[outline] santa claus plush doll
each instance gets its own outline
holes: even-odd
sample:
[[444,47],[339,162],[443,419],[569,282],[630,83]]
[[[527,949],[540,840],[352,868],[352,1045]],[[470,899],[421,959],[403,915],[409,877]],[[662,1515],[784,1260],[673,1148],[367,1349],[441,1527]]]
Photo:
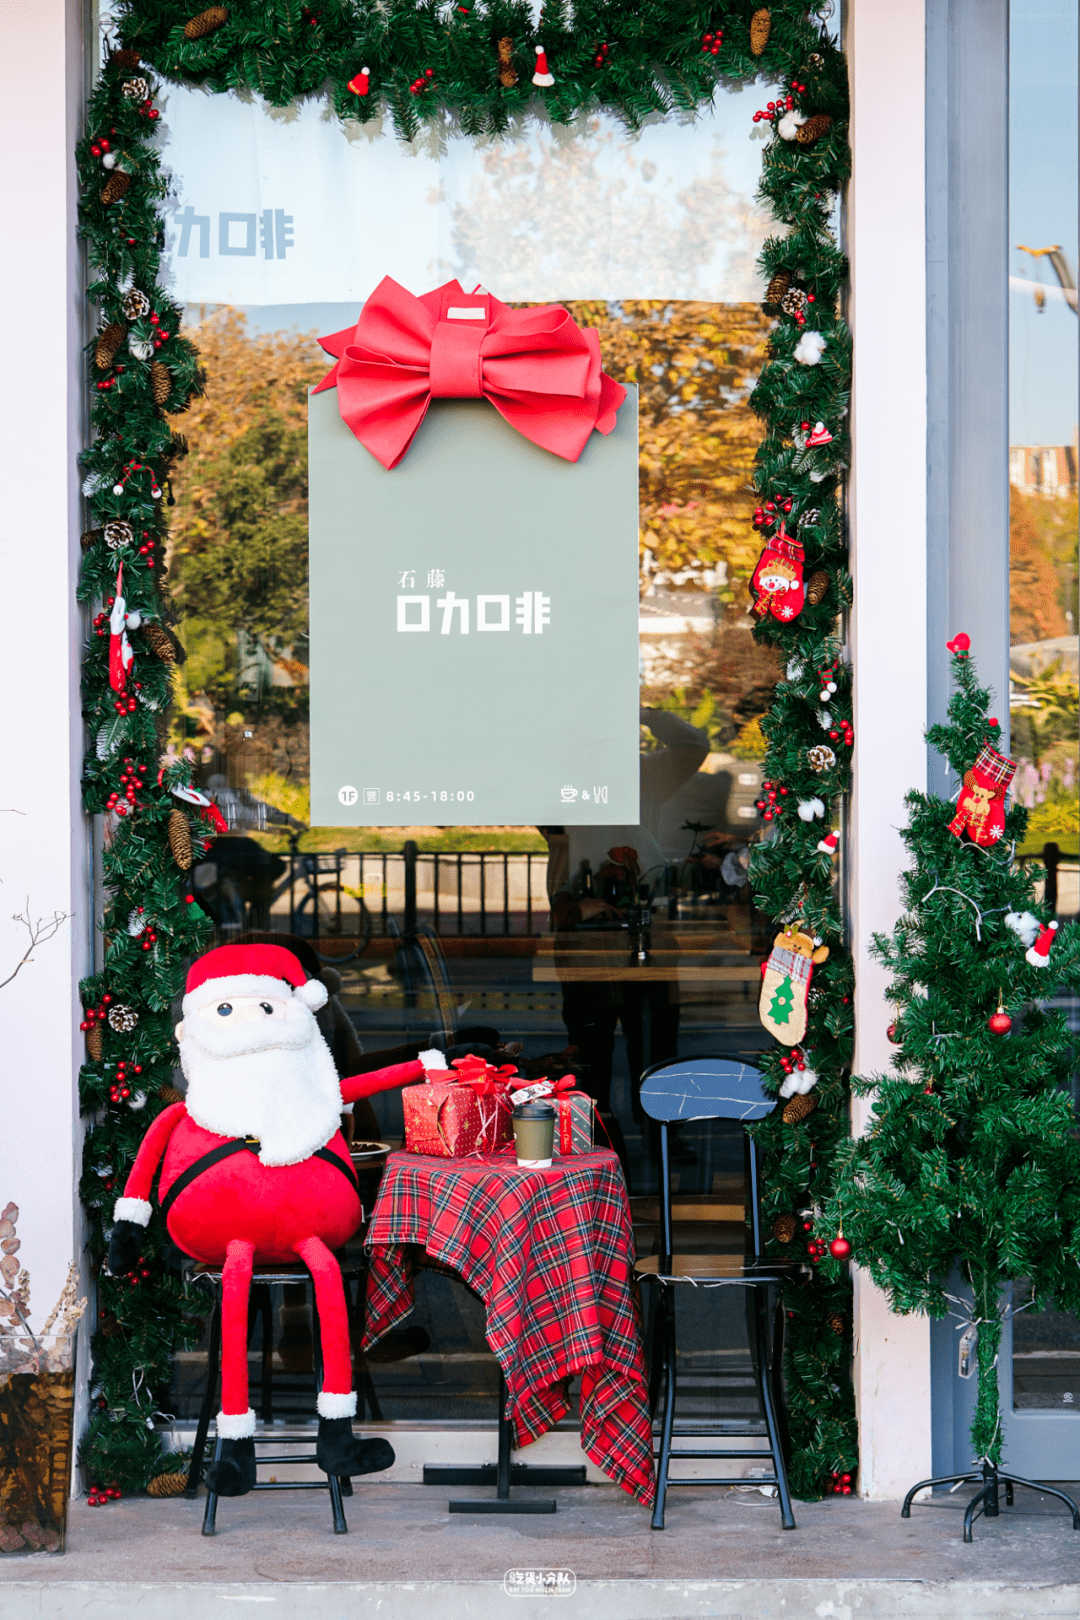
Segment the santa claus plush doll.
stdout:
[[363,1215],[355,1177],[340,1127],[341,1108],[362,1097],[423,1079],[425,1068],[445,1066],[442,1053],[426,1052],[417,1060],[340,1081],[314,1014],[328,998],[324,984],[307,977],[293,952],[269,945],[232,945],[213,950],[196,961],[188,972],[182,1022],[175,1029],[187,1086],[186,1099],[165,1109],[148,1129],[115,1210],[107,1264],[120,1275],[135,1265],[151,1213],[150,1192],[160,1163],[159,1197],[169,1234],[181,1250],[201,1263],[223,1266],[222,1337],[222,1408],[216,1420],[222,1455],[207,1468],[206,1484],[219,1495],[240,1496],[255,1486],[254,1413],[248,1403],[247,1337],[249,1291],[254,1264],[302,1260],[313,1276],[322,1340],[324,1375],[318,1401],[317,1463],[328,1475],[351,1476],[390,1468],[395,1456],[385,1439],[359,1441],[351,1431],[356,1408],[344,1287],[335,1252],[356,1232]]

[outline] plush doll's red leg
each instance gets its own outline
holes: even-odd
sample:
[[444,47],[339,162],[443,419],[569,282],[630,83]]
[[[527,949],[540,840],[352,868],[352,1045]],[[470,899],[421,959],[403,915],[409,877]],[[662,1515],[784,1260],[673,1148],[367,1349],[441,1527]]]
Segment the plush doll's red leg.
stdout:
[[341,1272],[334,1255],[319,1238],[313,1236],[296,1245],[296,1250],[312,1274],[319,1319],[323,1361],[323,1386],[317,1398],[319,1420],[316,1453],[317,1464],[327,1473],[343,1477],[378,1471],[391,1467],[396,1455],[384,1439],[361,1441],[351,1433],[357,1403],[352,1381],[348,1318]]
[[254,1432],[256,1415],[249,1406],[247,1352],[249,1297],[255,1246],[244,1240],[231,1240],[227,1246],[222,1278],[222,1364],[221,1368],[222,1408],[217,1417],[217,1433],[222,1442],[221,1453],[207,1469],[206,1478],[208,1489],[224,1496],[239,1496],[252,1489],[255,1482]]

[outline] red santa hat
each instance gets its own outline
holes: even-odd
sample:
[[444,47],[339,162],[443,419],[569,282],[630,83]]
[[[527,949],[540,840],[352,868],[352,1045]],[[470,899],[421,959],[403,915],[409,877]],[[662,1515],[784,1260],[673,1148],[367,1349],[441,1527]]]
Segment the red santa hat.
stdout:
[[308,980],[299,959],[291,951],[279,946],[265,944],[224,945],[207,953],[193,963],[187,975],[183,1011],[185,1016],[212,1001],[232,998],[281,996],[284,985],[304,1005],[313,1012],[325,1005],[328,999],[327,987],[316,979]]
[[1037,937],[1034,943],[1025,953],[1025,958],[1031,966],[1041,968],[1048,966],[1049,953],[1059,924],[1057,919],[1041,926]]
[[833,830],[824,838],[819,841],[816,847],[818,851],[833,856],[837,851],[839,840],[839,831]]

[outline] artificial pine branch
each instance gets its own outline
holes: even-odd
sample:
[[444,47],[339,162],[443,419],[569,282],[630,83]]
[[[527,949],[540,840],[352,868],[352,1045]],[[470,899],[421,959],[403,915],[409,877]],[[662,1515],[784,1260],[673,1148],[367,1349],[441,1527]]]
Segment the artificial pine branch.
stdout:
[[[875,937],[874,953],[891,971],[889,998],[896,1008],[894,1072],[854,1081],[855,1091],[874,1098],[870,1127],[860,1139],[840,1145],[835,1192],[825,1212],[825,1224],[849,1237],[856,1257],[900,1312],[955,1313],[977,1325],[977,1401],[971,1434],[975,1460],[1000,1461],[1002,1439],[996,1364],[1003,1323],[1013,1304],[1054,1300],[1060,1310],[1080,1309],[1080,1145],[1068,1084],[1075,1056],[1063,1014],[1046,1010],[1048,1001],[1059,989],[1080,990],[1080,927],[1060,927],[1045,968],[1030,964],[1013,922],[1025,912],[1046,920],[1033,888],[1039,870],[1016,865],[1013,850],[1023,836],[1028,812],[1015,805],[1007,814],[1003,839],[985,848],[949,832],[954,805],[935,796],[912,792],[904,838],[912,863],[901,879],[905,911],[889,936]],[[989,692],[978,684],[973,659],[961,651],[951,659],[955,687],[947,724],[931,727],[927,738],[958,776],[971,767],[982,745],[996,743],[997,728],[988,718]],[[994,1034],[987,1022],[1001,1004],[1012,1018],[1011,1031]],[[970,1303],[951,1292],[956,1269],[967,1286]]]

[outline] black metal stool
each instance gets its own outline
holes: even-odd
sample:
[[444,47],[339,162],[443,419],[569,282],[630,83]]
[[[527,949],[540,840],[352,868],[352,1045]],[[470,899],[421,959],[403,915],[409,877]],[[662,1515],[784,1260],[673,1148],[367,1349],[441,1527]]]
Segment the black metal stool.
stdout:
[[[263,1331],[260,1414],[264,1423],[272,1422],[272,1362],[273,1344],[270,1289],[273,1284],[311,1283],[313,1334],[313,1371],[316,1394],[321,1387],[323,1373],[320,1324],[313,1282],[307,1266],[300,1262],[253,1267],[249,1325],[256,1315],[261,1317]],[[222,1293],[222,1267],[200,1265],[193,1273],[194,1279],[206,1279],[214,1284],[215,1300],[211,1321],[206,1388],[198,1422],[185,1495],[194,1499],[200,1481],[210,1423],[213,1416],[220,1377]],[[329,1489],[335,1534],[348,1533],[341,1498],[353,1494],[349,1477],[327,1476],[325,1480],[297,1481],[258,1481],[254,1490]],[[340,1265],[348,1305],[352,1308],[351,1285],[364,1278],[364,1265],[346,1261]],[[257,1464],[316,1463],[315,1454],[295,1455],[281,1454],[257,1456]],[[207,1496],[202,1535],[215,1535],[218,1497],[212,1490]],[[255,1435],[254,1445],[280,1444],[288,1436]],[[215,1459],[220,1455],[221,1439],[215,1442]]]

